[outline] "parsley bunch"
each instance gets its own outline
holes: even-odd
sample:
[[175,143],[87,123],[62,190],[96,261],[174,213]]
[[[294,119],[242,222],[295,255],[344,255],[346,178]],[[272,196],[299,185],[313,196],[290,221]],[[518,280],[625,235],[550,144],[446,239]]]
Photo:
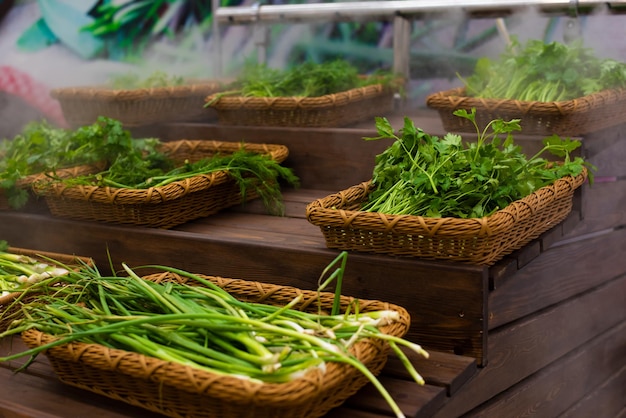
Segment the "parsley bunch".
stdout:
[[558,42],[546,43],[540,40],[530,40],[522,47],[514,37],[512,42],[505,51],[496,59],[485,57],[479,59],[472,74],[463,81],[469,96],[481,98],[510,99],[544,102],[570,100],[607,89],[626,87],[626,64],[612,59],[603,59],[596,57],[591,49],[585,47],[579,42],[564,44]]
[[26,126],[21,133],[10,140],[5,138],[0,144],[0,188],[4,189],[11,207],[19,208],[26,204],[28,197],[27,190],[18,186],[20,180],[30,175],[55,171],[62,168],[86,164],[101,163],[112,163],[120,154],[129,158],[136,157],[141,158],[141,153],[153,151],[160,141],[156,139],[133,139],[128,131],[124,130],[120,122],[109,118],[101,117],[95,123],[72,130],[55,127],[44,121],[32,122]]
[[[473,143],[464,143],[460,135],[449,133],[442,138],[430,135],[415,126],[409,118],[404,117],[404,125],[398,137],[386,118],[376,118],[376,125],[379,136],[365,139],[370,140],[385,138],[395,139],[394,143],[376,158],[372,181],[375,187],[361,210],[396,215],[406,214],[434,217],[472,218],[488,216],[501,209],[566,175],[576,176],[582,173],[585,163],[580,157],[571,158],[570,153],[580,146],[580,142],[568,138],[562,139],[556,135],[544,139],[542,150],[529,159],[514,142],[512,132],[520,130],[519,120],[504,121],[500,119],[492,120],[481,133],[475,122],[475,108],[471,111],[455,110],[455,115],[470,120],[478,131],[478,140]],[[541,156],[546,151],[563,158],[563,163],[551,164]]]

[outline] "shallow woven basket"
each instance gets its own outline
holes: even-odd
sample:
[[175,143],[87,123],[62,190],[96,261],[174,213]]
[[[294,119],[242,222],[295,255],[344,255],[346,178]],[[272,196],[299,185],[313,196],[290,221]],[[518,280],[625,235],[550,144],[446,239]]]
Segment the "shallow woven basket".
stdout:
[[[46,350],[46,355],[60,380],[74,386],[172,417],[241,418],[313,418],[321,416],[342,403],[369,381],[360,372],[346,364],[328,363],[325,372],[315,369],[288,383],[257,383],[234,377],[220,375],[123,350],[107,348],[101,345],[75,342]],[[225,289],[240,300],[272,304],[283,306],[302,293],[303,301],[294,308],[317,312],[318,292],[263,283],[201,275]],[[374,373],[378,374],[386,362],[389,350],[388,344],[376,340],[363,339],[354,345],[352,353]],[[400,320],[380,328],[385,333],[401,337],[405,335],[410,325],[410,316],[404,308],[380,301],[359,300],[361,312],[388,309],[400,312]],[[21,335],[27,345],[33,347],[49,342],[55,337],[31,330]],[[324,312],[330,312],[335,294],[322,292],[319,301]],[[186,281],[175,274],[165,273],[145,277],[154,281]],[[342,296],[342,312],[354,298]]]
[[[44,173],[36,173],[23,177],[16,182],[16,187],[26,189],[30,192],[32,192],[32,187],[33,183],[41,179],[43,174]],[[70,167],[61,169],[62,173],[69,176],[77,176],[90,173],[94,168],[102,166],[93,165],[93,167],[81,165],[81,166]],[[14,208],[10,205],[8,197],[2,188],[0,188],[0,210],[13,210]]]
[[[25,255],[39,260],[45,263],[50,263],[50,259],[55,260],[62,264],[72,267],[80,268],[84,265],[94,266],[94,262],[91,258],[66,254],[50,252],[39,251],[28,249],[10,247],[8,252],[15,254]],[[13,292],[4,296],[0,296],[0,332],[5,331],[12,322],[21,316],[21,304],[15,302],[24,294],[21,292]],[[19,302],[26,303],[37,297],[33,293],[21,298]]]
[[478,126],[482,129],[491,121],[495,119],[502,119],[506,120],[519,119],[523,134],[548,136],[554,134],[565,136],[577,136],[607,128],[626,122],[626,89],[605,90],[572,100],[552,102],[525,101],[501,99],[483,99],[466,96],[464,87],[433,93],[425,100],[428,107],[438,110],[445,130],[451,132],[476,132],[470,121],[453,115],[453,110],[476,108],[476,119]]
[[393,109],[393,89],[380,84],[366,86],[352,89],[342,92],[315,97],[247,97],[217,93],[206,98],[207,106],[216,110],[219,124],[227,125],[267,126],[290,127],[335,127],[349,125],[371,117],[384,115]]
[[487,217],[465,219],[448,217],[434,218],[410,215],[391,215],[375,212],[366,212],[358,210],[366,200],[373,186],[371,182],[366,182],[309,203],[306,209],[306,216],[309,222],[320,227],[328,248],[404,256],[412,256],[426,259],[455,261],[481,265],[491,265],[506,255],[522,247],[565,219],[571,211],[574,191],[584,183],[588,174],[586,170],[576,177],[566,176],[495,213]]
[[209,120],[216,117],[208,113],[204,107],[204,100],[206,96],[222,89],[222,83],[216,82],[203,81],[179,86],[131,89],[114,89],[101,86],[93,86],[58,88],[50,91],[51,96],[59,101],[65,118],[69,125],[75,128],[94,123],[100,115],[118,120],[126,127],[182,121]]
[[[51,213],[56,216],[121,224],[127,224],[163,228],[170,228],[189,221],[214,214],[224,209],[258,197],[252,189],[248,191],[244,199],[236,182],[225,170],[196,176],[184,180],[173,182],[164,186],[145,189],[136,189],[77,185],[71,186],[43,177],[33,183],[33,190],[39,195],[44,196]],[[228,154],[239,150],[242,146],[248,151],[266,155],[280,163],[288,157],[288,148],[282,145],[224,142],[209,140],[179,140],[163,143],[161,150],[180,162],[187,160],[192,162],[218,154]],[[56,174],[64,179],[73,174],[60,171]]]

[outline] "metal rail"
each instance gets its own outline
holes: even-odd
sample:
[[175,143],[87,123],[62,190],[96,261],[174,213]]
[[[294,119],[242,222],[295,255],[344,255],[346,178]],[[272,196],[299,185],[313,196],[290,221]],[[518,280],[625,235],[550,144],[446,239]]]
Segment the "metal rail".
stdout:
[[[434,15],[458,15],[502,17],[515,13],[533,9],[543,13],[551,13],[574,17],[601,9],[610,13],[626,13],[626,0],[613,1],[581,0],[454,0],[382,1],[351,1],[331,3],[320,2],[303,4],[273,5],[263,5],[220,7],[220,0],[213,0],[213,8],[215,15],[213,36],[217,49],[218,65],[221,65],[221,48],[220,25],[252,24],[256,26],[255,35],[257,42],[259,63],[265,61],[267,34],[267,25],[279,23],[303,23],[325,21],[392,21],[394,29],[393,51],[394,55],[393,68],[395,73],[409,77],[410,38],[410,21]],[[222,74],[221,68],[216,68],[217,76]],[[506,28],[499,27],[500,32]]]
[[408,18],[418,18],[426,14],[438,14],[451,13],[505,15],[533,8],[542,12],[565,13],[572,11],[585,13],[601,7],[612,12],[625,12],[626,1],[570,0],[501,0],[497,1],[475,0],[421,0],[419,1],[369,1],[275,5],[262,5],[221,7],[216,10],[215,16],[219,23],[238,24],[293,22],[373,20],[390,20],[397,16]]

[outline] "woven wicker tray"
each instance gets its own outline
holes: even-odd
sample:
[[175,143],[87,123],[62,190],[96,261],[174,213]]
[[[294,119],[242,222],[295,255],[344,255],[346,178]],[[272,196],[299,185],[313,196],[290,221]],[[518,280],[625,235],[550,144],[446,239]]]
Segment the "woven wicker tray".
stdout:
[[[101,166],[94,165],[93,167],[87,166],[80,166],[70,167],[62,169],[63,174],[69,176],[77,176],[90,173],[97,168],[101,168]],[[16,181],[16,187],[26,189],[30,192],[32,192],[32,184],[42,177],[42,173],[28,175]],[[9,203],[8,197],[5,192],[4,189],[0,188],[0,210],[14,210]],[[36,195],[31,197],[37,197]]]
[[476,119],[478,126],[482,129],[491,121],[499,118],[506,120],[519,119],[523,134],[548,136],[554,134],[565,136],[578,136],[614,126],[626,122],[626,113],[623,109],[626,105],[626,89],[607,90],[571,100],[555,102],[546,102],[474,98],[465,95],[465,88],[457,88],[432,94],[426,98],[426,103],[428,107],[438,110],[445,130],[451,132],[476,132],[469,120],[452,115],[454,110],[476,108]]
[[[110,349],[100,345],[75,342],[46,350],[46,355],[60,380],[74,386],[172,417],[248,418],[313,418],[321,416],[340,404],[368,382],[360,372],[345,364],[328,363],[325,372],[315,369],[288,383],[255,383],[234,377],[224,376],[118,349]],[[286,304],[299,294],[305,296],[296,309],[317,311],[318,292],[269,284],[207,276],[203,276],[242,300],[281,305]],[[377,375],[387,361],[389,347],[380,341],[362,340],[354,345],[352,353]],[[360,300],[361,312],[386,309],[400,312],[400,321],[381,327],[382,332],[403,337],[410,326],[410,316],[404,308],[379,301]],[[27,345],[33,347],[50,342],[53,337],[32,329],[22,335]],[[330,313],[334,293],[321,293],[321,309]],[[153,281],[185,280],[173,274],[169,273],[145,277]],[[344,296],[342,302],[343,309],[354,299]]]
[[94,123],[100,115],[118,120],[126,127],[182,121],[207,120],[215,119],[215,115],[207,112],[204,106],[204,100],[206,96],[222,89],[222,84],[218,82],[198,82],[193,84],[169,87],[145,88],[127,90],[123,89],[113,89],[100,86],[94,86],[59,88],[51,90],[50,95],[59,101],[65,118],[69,125],[75,128]]
[[426,259],[455,261],[481,265],[491,265],[506,255],[522,247],[566,218],[571,211],[574,191],[585,182],[587,174],[586,170],[577,177],[566,176],[547,186],[487,217],[466,219],[454,218],[433,218],[409,215],[389,215],[381,213],[358,211],[373,186],[371,182],[366,182],[309,203],[306,209],[306,216],[309,222],[320,227],[328,248],[404,256],[412,256]]
[[[44,196],[51,213],[56,216],[120,224],[127,224],[163,228],[169,228],[199,218],[214,214],[224,209],[244,202],[238,185],[225,170],[213,173],[195,176],[185,180],[171,183],[165,186],[145,189],[136,189],[90,186],[69,186],[42,176],[32,184],[36,194]],[[208,140],[180,140],[162,143],[162,151],[180,161],[188,160],[192,162],[220,153],[233,153],[243,145],[237,142],[224,142]],[[267,155],[280,163],[288,157],[288,148],[282,145],[248,143],[244,145],[246,150]],[[246,195],[246,201],[258,197],[251,189]],[[60,171],[56,174],[60,177],[71,177],[72,173]]]
[[294,127],[335,127],[349,125],[371,117],[383,115],[393,110],[393,90],[380,84],[375,84],[338,93],[315,97],[247,97],[226,95],[219,93],[209,96],[205,100],[209,107],[217,110],[217,116],[219,124],[230,125]]
[[[93,266],[94,262],[91,258],[58,253],[31,250],[11,247],[8,252],[15,254],[25,255],[42,261],[46,263],[51,262],[45,258],[53,259],[62,264],[73,267],[74,266],[78,268],[84,264]],[[19,318],[20,305],[12,304],[23,294],[20,292],[14,292],[4,296],[0,296],[0,332],[5,331],[12,321]],[[26,302],[35,297],[34,295],[30,295],[21,301]]]

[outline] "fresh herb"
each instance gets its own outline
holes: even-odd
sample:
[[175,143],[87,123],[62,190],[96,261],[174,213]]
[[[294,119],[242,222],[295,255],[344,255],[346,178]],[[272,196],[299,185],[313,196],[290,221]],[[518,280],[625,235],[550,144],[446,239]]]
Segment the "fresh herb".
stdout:
[[147,152],[146,148],[128,147],[125,151],[119,152],[106,169],[97,173],[78,176],[58,180],[69,186],[83,185],[135,189],[146,189],[152,187],[161,187],[196,176],[225,171],[236,181],[244,201],[247,194],[253,191],[261,198],[269,212],[275,214],[283,214],[281,187],[281,180],[295,187],[299,186],[299,179],[290,168],[285,167],[268,155],[247,151],[242,144],[241,148],[230,154],[218,154],[193,162],[187,160],[178,164],[174,158],[155,148]]
[[[531,158],[527,158],[513,140],[512,132],[520,130],[519,120],[504,121],[500,119],[492,120],[481,133],[475,121],[475,109],[454,111],[455,115],[470,120],[476,128],[478,136],[477,141],[469,144],[463,142],[460,135],[449,133],[442,138],[427,134],[406,117],[399,137],[386,118],[375,118],[379,137],[364,139],[373,140],[384,138],[396,139],[393,144],[377,156],[372,179],[375,189],[361,210],[391,214],[406,214],[436,217],[474,218],[488,216],[497,211],[566,175],[576,176],[581,174],[586,164],[581,157],[571,158],[570,153],[580,146],[581,142],[553,135],[543,140],[543,149]],[[542,157],[546,151],[563,158],[562,163],[552,164]]]
[[469,96],[481,98],[513,99],[527,101],[539,101],[544,102],[570,100],[607,89],[626,87],[626,64],[610,59],[600,59],[593,54],[593,50],[586,48],[579,42],[564,44],[557,42],[548,43],[538,40],[530,40],[523,48],[516,38],[498,58],[493,60],[485,56],[478,60],[473,74],[463,81]]
[[109,118],[101,117],[93,124],[81,127],[75,130],[57,128],[45,121],[32,122],[25,127],[22,133],[10,140],[3,140],[0,144],[0,188],[4,189],[11,207],[21,208],[28,200],[27,190],[19,186],[20,180],[30,175],[55,171],[62,168],[85,164],[112,162],[119,155],[133,150],[134,154],[153,151],[160,141],[156,139],[133,139],[128,131],[124,130],[120,122]]
[[227,94],[234,94],[249,97],[317,97],[349,90],[355,88],[379,83],[388,84],[393,83],[394,79],[391,75],[381,72],[364,77],[360,77],[357,68],[344,60],[334,60],[322,63],[308,62],[283,70],[271,68],[265,65],[258,64],[246,66],[236,81],[229,86],[229,92],[216,95],[216,101],[220,97]]
[[132,89],[149,88],[172,87],[183,85],[185,82],[184,78],[181,76],[170,75],[162,71],[155,71],[147,76],[143,77],[135,73],[131,73],[112,76],[109,84],[114,89]]

